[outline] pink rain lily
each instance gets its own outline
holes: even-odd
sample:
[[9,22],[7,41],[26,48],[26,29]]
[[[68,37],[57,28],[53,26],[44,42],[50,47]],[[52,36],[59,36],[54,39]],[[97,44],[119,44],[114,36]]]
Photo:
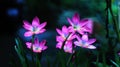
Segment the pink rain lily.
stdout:
[[64,51],[70,53],[72,53],[72,41],[75,37],[75,35],[74,34],[69,32],[69,29],[65,26],[63,26],[62,29],[63,30],[57,29],[56,30],[60,36],[56,36],[56,41],[58,42],[56,46],[56,48],[62,49],[62,46],[65,41],[65,43],[63,47]]
[[46,41],[47,40],[44,40],[39,43],[39,40],[37,38],[35,39],[33,44],[30,42],[26,42],[27,49],[28,48],[33,50],[33,52],[40,53],[48,48],[47,47],[46,45],[45,47]]
[[32,24],[31,24],[27,21],[23,21],[24,25],[22,26],[27,30],[29,30],[23,34],[25,35],[23,36],[27,37],[31,36],[35,34],[39,34],[45,32],[47,30],[43,28],[46,26],[47,22],[45,22],[41,24],[40,25],[39,18],[37,17],[35,17],[32,22]]
[[80,18],[78,14],[79,13],[75,13],[73,17],[72,16],[72,20],[69,18],[67,18],[67,19],[71,26],[69,26],[70,31],[72,32],[76,32],[76,31],[81,34],[85,34],[83,33],[86,32],[92,33],[92,27],[93,23],[91,19],[86,19],[80,20]]
[[88,35],[87,34],[83,34],[85,35],[82,35],[81,39],[77,34],[76,37],[78,41],[76,41],[73,43],[77,46],[90,49],[96,49],[96,47],[92,45],[96,40],[95,38],[91,39],[88,39]]
[[[74,52],[72,46],[72,41],[66,41],[64,47],[63,48],[65,52],[69,53],[73,53]],[[58,44],[57,42],[56,48],[62,49],[63,42],[59,42]]]
[[74,34],[69,32],[69,29],[65,26],[63,26],[62,29],[63,30],[57,29],[56,30],[60,36],[56,36],[56,40],[59,42],[62,42],[66,40],[67,38],[67,40],[71,40],[75,38]]

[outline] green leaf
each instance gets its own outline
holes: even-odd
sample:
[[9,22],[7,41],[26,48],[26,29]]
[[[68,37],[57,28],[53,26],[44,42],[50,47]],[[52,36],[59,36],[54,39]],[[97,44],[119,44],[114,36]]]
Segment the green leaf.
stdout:
[[36,63],[37,67],[41,67],[41,65],[40,61],[38,57],[38,55],[36,55]]
[[[100,63],[99,61],[99,63],[95,62],[92,62],[98,67],[103,67],[104,65],[104,63]],[[110,66],[106,64],[105,67],[112,67]]]
[[46,56],[47,62],[47,67],[48,67],[52,66],[50,64],[50,60],[48,56]]
[[26,67],[25,60],[21,54],[20,53],[17,47],[16,48],[16,44],[14,47],[16,52],[17,52],[18,57],[19,56],[21,63],[23,66],[24,67]]
[[119,67],[119,65],[115,62],[113,60],[109,60],[117,67]]

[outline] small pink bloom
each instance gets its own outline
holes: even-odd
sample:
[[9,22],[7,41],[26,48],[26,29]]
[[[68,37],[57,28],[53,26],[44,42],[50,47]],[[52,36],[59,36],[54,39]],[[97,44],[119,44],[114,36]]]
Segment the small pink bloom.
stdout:
[[69,26],[69,30],[72,32],[76,32],[76,31],[81,34],[85,34],[83,33],[86,32],[92,33],[92,20],[88,19],[86,19],[80,20],[80,18],[78,14],[79,13],[75,13],[71,21],[70,17],[69,19],[68,17],[67,19],[71,26]]
[[[39,40],[37,38],[35,39],[33,44],[30,42],[26,42],[26,43],[27,48],[31,49],[31,46],[33,51],[33,52],[40,53],[44,50],[48,49],[47,48],[47,46],[45,46],[46,42],[46,40],[44,40],[39,43]],[[33,45],[33,46],[32,47],[32,45]]]
[[77,34],[76,37],[78,41],[76,41],[73,43],[77,46],[79,46],[85,48],[92,49],[96,49],[96,47],[92,45],[90,45],[96,41],[96,39],[88,39],[88,35],[86,34],[82,35],[82,38],[80,38]]
[[66,41],[66,45],[65,43],[63,50],[64,49],[65,52],[69,53],[73,53],[74,52],[73,49],[72,45],[72,41]]
[[75,38],[74,33],[70,33],[68,28],[65,26],[63,26],[62,29],[63,30],[57,29],[56,30],[60,36],[56,36],[56,41],[61,42],[65,41],[67,37],[67,40],[71,40]]
[[47,30],[43,28],[46,26],[47,22],[45,22],[41,24],[40,25],[39,18],[37,17],[35,17],[32,22],[32,24],[31,24],[27,21],[23,21],[24,25],[22,26],[27,30],[29,30],[23,34],[25,35],[23,36],[27,37],[31,36],[35,34],[39,34],[45,32]]
[[[72,41],[66,41],[64,47],[63,48],[65,52],[69,53],[73,53],[72,45]],[[62,49],[63,42],[59,42],[58,44],[57,42],[56,48]]]

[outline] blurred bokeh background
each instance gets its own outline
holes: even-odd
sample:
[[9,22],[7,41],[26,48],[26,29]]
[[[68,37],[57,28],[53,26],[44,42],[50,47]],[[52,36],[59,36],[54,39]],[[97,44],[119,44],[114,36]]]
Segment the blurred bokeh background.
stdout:
[[[27,38],[23,36],[23,35],[25,31],[23,27],[22,28],[23,22],[23,20],[27,20],[31,23],[34,17],[37,16],[40,20],[41,23],[45,21],[47,21],[47,25],[46,27],[47,31],[43,34],[39,35],[38,36],[40,40],[45,39],[49,42],[48,43],[47,45],[50,47],[43,53],[47,54],[53,58],[55,55],[55,49],[56,42],[55,38],[57,34],[56,32],[56,28],[60,28],[60,30],[63,25],[67,25],[68,26],[69,24],[66,18],[68,17],[72,18],[73,14],[76,12],[78,12],[80,16],[81,19],[86,18],[92,18],[94,22],[94,30],[93,35],[97,37],[100,41],[104,41],[104,37],[106,32],[105,31],[105,12],[106,4],[105,0],[1,0],[0,3],[0,40],[0,55],[4,55],[5,56],[1,57],[2,61],[0,63],[6,65],[6,63],[5,59],[6,59],[18,62],[16,59],[18,58],[14,49],[15,41],[14,41],[16,37],[20,37],[23,41],[23,42],[31,40],[30,39],[29,37]],[[114,4],[114,12],[117,16],[117,0],[112,0]],[[112,28],[111,26],[110,24],[110,28]],[[42,60],[44,61],[44,57]],[[103,37],[103,39],[100,38]],[[111,34],[113,34],[112,32]]]

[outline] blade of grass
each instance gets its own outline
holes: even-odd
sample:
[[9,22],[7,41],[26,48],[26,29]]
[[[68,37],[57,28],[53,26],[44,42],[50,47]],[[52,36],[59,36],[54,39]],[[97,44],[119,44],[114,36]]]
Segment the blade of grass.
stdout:
[[15,51],[16,51],[18,56],[19,56],[21,63],[23,67],[27,67],[25,63],[25,59],[23,57],[20,53],[17,47],[15,46],[14,45]]
[[119,65],[115,62],[113,60],[109,60],[117,67],[119,67]]

